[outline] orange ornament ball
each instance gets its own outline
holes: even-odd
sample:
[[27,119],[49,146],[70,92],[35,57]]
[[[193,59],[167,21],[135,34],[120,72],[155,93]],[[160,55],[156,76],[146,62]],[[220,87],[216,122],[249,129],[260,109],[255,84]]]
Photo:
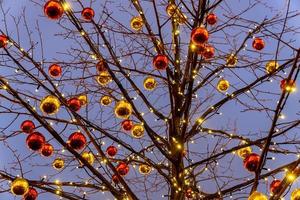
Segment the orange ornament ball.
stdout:
[[127,119],[128,120],[124,120],[122,123],[122,128],[126,131],[130,131],[133,127],[133,122],[131,120]]
[[22,132],[27,133],[32,133],[35,128],[35,124],[30,120],[27,120],[23,121],[20,128],[21,128]]
[[47,143],[45,144],[44,144],[41,150],[41,154],[46,157],[49,157],[53,154],[54,150],[53,146],[51,144]]
[[34,132],[30,134],[29,134],[26,140],[26,141],[28,148],[34,151],[38,151],[42,148],[46,141],[44,136],[40,133],[38,132]]
[[57,20],[61,18],[64,12],[64,10],[60,2],[56,0],[51,0],[47,2],[44,6],[44,12],[45,14],[48,18],[53,20]]
[[279,189],[281,182],[281,180],[273,180],[270,185],[270,191],[273,193],[277,190]]
[[207,15],[206,20],[209,25],[213,25],[217,23],[217,16],[213,13],[211,13]]
[[28,192],[26,194],[23,199],[24,200],[36,200],[38,196],[38,194],[37,190],[33,188],[29,188]]
[[112,146],[110,146],[106,149],[106,153],[111,157],[113,157],[117,154],[118,150],[116,147],[111,145]]
[[71,110],[76,112],[80,110],[81,106],[81,101],[76,97],[72,97],[74,98],[69,99],[67,102],[68,105]]
[[85,21],[92,21],[93,17],[94,19],[95,14],[94,10],[92,8],[88,7],[86,8],[84,8],[81,13],[82,17]]
[[84,148],[87,142],[86,137],[80,132],[75,132],[73,133],[69,136],[68,143],[70,146],[72,148],[76,150],[80,150]]
[[253,41],[252,45],[254,49],[258,50],[262,50],[265,46],[265,43],[263,39],[259,38],[255,38]]
[[6,47],[7,43],[8,43],[8,39],[7,36],[3,35],[0,35],[0,48],[2,48]]
[[129,167],[125,162],[120,162],[116,169],[118,173],[122,176],[124,176],[128,174],[130,168]]
[[205,59],[210,59],[214,57],[215,51],[214,47],[210,45],[206,45],[203,53],[202,54]]
[[247,170],[251,172],[255,172],[257,170],[260,159],[260,156],[254,153],[252,153],[248,155],[244,160],[244,166]]
[[60,65],[56,64],[53,64],[49,66],[48,73],[49,73],[51,77],[56,78],[61,76],[62,74],[62,69]]
[[160,70],[165,70],[168,66],[168,61],[169,63],[167,56],[163,55],[158,55],[154,57],[153,61],[153,65],[155,69]]
[[199,27],[194,29],[193,28],[191,35],[192,44],[193,42],[195,45],[199,45],[207,42],[209,38],[209,34],[207,30],[203,27]]

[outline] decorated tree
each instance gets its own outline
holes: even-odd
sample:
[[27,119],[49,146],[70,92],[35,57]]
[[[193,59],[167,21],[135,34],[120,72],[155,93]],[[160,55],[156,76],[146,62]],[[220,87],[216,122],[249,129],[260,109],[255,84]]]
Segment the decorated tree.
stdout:
[[29,200],[44,199],[68,199],[72,200],[89,199],[168,199],[172,200],[193,199],[215,200],[222,199],[276,200],[284,197],[294,200],[300,200],[297,178],[300,174],[299,143],[299,94],[296,89],[299,70],[299,24],[300,14],[295,0],[280,1],[260,0],[136,0],[129,1],[71,0],[27,0],[22,8],[15,12],[16,2],[3,0],[1,4],[0,46],[1,86],[0,94],[1,164],[0,168],[1,190],[0,198]]

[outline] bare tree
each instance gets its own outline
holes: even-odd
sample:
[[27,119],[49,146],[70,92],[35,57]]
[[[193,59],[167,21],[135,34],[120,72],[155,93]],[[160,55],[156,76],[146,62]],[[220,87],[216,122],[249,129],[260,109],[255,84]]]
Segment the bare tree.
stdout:
[[300,174],[298,148],[300,140],[297,134],[299,126],[299,98],[296,88],[299,69],[299,24],[294,22],[300,18],[300,13],[294,8],[292,0],[280,2],[280,7],[267,0],[154,0],[110,1],[51,0],[47,1],[30,0],[20,14],[12,14],[1,0],[0,59],[1,72],[0,113],[1,142],[6,156],[1,165],[1,192],[20,196],[27,200],[35,200],[38,194],[50,198],[57,196],[62,199],[100,199],[105,197],[119,199],[169,199],[173,200],[190,199],[226,199],[273,200],[288,196],[295,200],[300,199],[300,192],[295,181]]

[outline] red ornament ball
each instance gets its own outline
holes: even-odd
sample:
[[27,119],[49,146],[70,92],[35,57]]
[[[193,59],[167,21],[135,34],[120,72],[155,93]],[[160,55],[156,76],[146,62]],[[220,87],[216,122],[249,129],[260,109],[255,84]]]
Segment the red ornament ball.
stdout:
[[111,157],[113,157],[117,154],[118,150],[115,146],[110,146],[106,149],[106,153]]
[[36,189],[32,188],[29,188],[29,190],[24,196],[23,200],[36,200],[38,196],[38,191],[37,193]]
[[44,12],[47,17],[53,20],[57,20],[61,18],[64,12],[64,10],[62,6],[59,1],[55,0],[51,0],[47,2],[44,6]]
[[72,133],[69,137],[68,142],[71,147],[76,150],[80,150],[84,148],[87,142],[86,137],[80,132],[76,132]]
[[217,16],[213,13],[211,13],[207,15],[206,20],[209,25],[213,25],[217,23]]
[[203,27],[200,27],[193,29],[191,34],[191,38],[192,42],[196,45],[199,45],[204,43],[208,41],[209,35],[208,31]]
[[169,63],[167,56],[163,55],[158,55],[154,57],[153,61],[153,65],[155,69],[161,70],[165,70],[168,66],[168,61]]
[[62,69],[60,65],[56,64],[52,64],[51,66],[50,64],[48,71],[51,77],[56,78],[61,76],[62,74]]
[[270,185],[270,191],[273,193],[277,190],[279,189],[281,182],[281,180],[273,180]]
[[45,138],[41,133],[37,132],[32,132],[34,133],[29,134],[26,140],[27,145],[29,148],[30,149],[34,151],[37,151],[41,149],[45,143]]
[[67,103],[70,109],[76,112],[80,110],[81,106],[81,101],[76,97],[74,97],[70,99],[67,101]]
[[116,184],[118,184],[120,182],[118,176],[117,175],[113,175],[112,177],[112,181]]
[[257,170],[260,159],[260,156],[254,153],[252,153],[248,155],[244,160],[244,166],[247,170],[251,172],[255,172]]
[[32,133],[35,128],[35,124],[30,120],[27,120],[23,121],[20,128],[21,128],[22,132],[27,133]]
[[206,45],[203,53],[202,54],[205,59],[209,59],[214,57],[215,50],[213,46],[209,45]]
[[255,38],[253,41],[252,45],[254,49],[258,50],[262,50],[265,46],[265,43],[263,39],[259,38]]
[[133,122],[131,120],[127,119],[123,121],[122,124],[122,128],[126,131],[130,131],[133,127]]
[[0,35],[0,48],[2,48],[6,47],[7,43],[8,43],[8,39],[7,36],[3,35]]
[[124,162],[120,162],[116,169],[118,173],[122,176],[124,176],[128,174],[129,170],[129,166]]
[[285,91],[286,92],[294,92],[296,89],[296,82],[294,80],[288,79],[285,79],[281,80],[281,82],[280,87],[283,92]]
[[41,150],[41,154],[46,157],[49,157],[53,154],[54,150],[53,146],[51,144],[47,143],[45,144],[44,144]]
[[88,7],[86,8],[84,8],[81,13],[82,17],[85,21],[91,21],[93,18],[95,14],[94,10],[92,8]]

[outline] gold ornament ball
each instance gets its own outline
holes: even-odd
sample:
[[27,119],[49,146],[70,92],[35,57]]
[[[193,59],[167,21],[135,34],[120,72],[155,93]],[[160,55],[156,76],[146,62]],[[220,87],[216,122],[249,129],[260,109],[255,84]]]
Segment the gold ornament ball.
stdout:
[[268,200],[267,196],[259,192],[256,191],[252,193],[248,198],[248,200]]
[[232,67],[236,66],[238,61],[237,56],[233,55],[235,54],[231,54],[227,56],[226,61],[226,66],[231,67]]
[[132,18],[130,24],[131,28],[136,31],[141,31],[143,27],[144,23],[143,24],[143,20],[141,16],[136,16]]
[[61,105],[60,102],[57,97],[56,97],[52,95],[49,95],[47,96],[41,101],[40,106],[40,110],[44,113],[50,115],[56,114],[58,112]]
[[112,81],[112,77],[110,75],[108,71],[105,71],[101,72],[97,78],[96,78],[98,83],[102,86],[106,86],[108,84]]
[[145,175],[151,174],[150,173],[152,169],[151,166],[150,166],[146,164],[142,164],[139,166],[139,170],[140,174]]
[[166,11],[169,17],[171,17],[176,21],[181,24],[185,23],[187,19],[186,15],[182,13],[183,12],[179,9],[180,8],[173,3],[171,3],[167,6]]
[[110,105],[112,102],[112,101],[111,97],[104,95],[106,96],[102,96],[100,100],[101,105],[106,106]]
[[63,159],[59,158],[57,158],[53,161],[52,165],[54,169],[59,170],[63,168],[64,168],[65,163]]
[[135,138],[142,138],[144,135],[144,126],[140,124],[135,124],[132,129],[131,131],[131,135]]
[[247,156],[248,155],[252,153],[252,149],[249,145],[248,147],[240,148],[242,149],[237,150],[237,155],[243,159],[245,159]]
[[266,63],[266,71],[267,73],[271,73],[275,71],[275,70],[279,68],[279,63],[273,60],[272,60]]
[[143,84],[145,89],[151,91],[155,89],[157,85],[157,83],[155,79],[152,77],[150,76],[146,78],[145,79]]
[[230,85],[229,81],[225,80],[226,79],[223,79],[219,80],[219,81],[217,85],[217,87],[218,91],[222,92],[226,92],[228,89]]
[[297,189],[294,189],[291,195],[291,200],[300,200],[300,189],[299,188],[295,188]]
[[78,97],[79,102],[80,100],[81,106],[85,106],[88,102],[88,98],[86,94],[83,94],[79,96]]
[[90,165],[93,165],[95,158],[93,154],[94,153],[88,152],[84,152],[83,151],[82,156]]
[[118,102],[115,107],[114,111],[117,118],[125,119],[129,118],[132,113],[132,108],[131,104],[124,100],[122,100]]
[[29,190],[29,184],[26,179],[20,178],[16,178],[11,184],[11,192],[15,195],[25,195]]

